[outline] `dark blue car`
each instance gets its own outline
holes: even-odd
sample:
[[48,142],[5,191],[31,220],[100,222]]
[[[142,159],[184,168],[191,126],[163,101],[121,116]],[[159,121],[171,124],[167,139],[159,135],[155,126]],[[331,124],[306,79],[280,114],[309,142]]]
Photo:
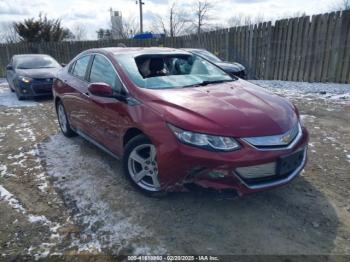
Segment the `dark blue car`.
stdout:
[[22,55],[14,55],[10,62],[7,66],[7,72],[6,77],[10,88],[12,92],[16,92],[16,94],[19,100],[22,100],[26,98],[33,98],[52,95],[52,84],[58,70],[61,69],[61,66],[55,59],[48,55],[38,54],[26,54]]
[[245,79],[247,78],[247,74],[246,69],[242,64],[235,62],[229,62],[223,61],[218,57],[215,55],[204,49],[187,48],[183,50],[185,50],[194,54],[215,64],[222,69],[227,73],[231,75],[236,76],[240,78]]

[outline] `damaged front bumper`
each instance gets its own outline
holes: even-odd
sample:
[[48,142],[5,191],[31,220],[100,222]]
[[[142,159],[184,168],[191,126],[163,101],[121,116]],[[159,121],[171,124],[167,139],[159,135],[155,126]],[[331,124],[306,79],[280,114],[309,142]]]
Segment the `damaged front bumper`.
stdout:
[[[288,183],[298,176],[305,166],[307,159],[307,152],[308,134],[305,128],[303,134],[299,141],[294,144],[292,148],[278,150],[264,151],[258,150],[248,144],[244,144],[241,150],[229,153],[211,152],[181,144],[172,152],[170,161],[172,168],[167,167],[168,172],[160,172],[166,175],[160,176],[162,188],[167,191],[186,191],[186,184],[195,184],[205,188],[211,188],[219,190],[224,190],[228,189],[235,190],[240,195],[271,189]],[[283,164],[292,165],[284,171],[280,169],[281,159],[285,159],[296,154],[299,153],[298,158],[292,157],[290,163],[284,160]],[[252,170],[246,173],[255,174],[256,177],[243,176],[241,171],[245,168]]]

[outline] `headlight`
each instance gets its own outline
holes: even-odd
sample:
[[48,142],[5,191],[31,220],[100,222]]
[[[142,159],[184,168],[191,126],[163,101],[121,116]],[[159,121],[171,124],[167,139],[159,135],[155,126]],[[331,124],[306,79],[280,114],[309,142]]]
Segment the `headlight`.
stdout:
[[240,145],[236,141],[236,140],[230,137],[224,137],[204,134],[196,133],[184,130],[181,129],[170,124],[168,124],[169,127],[175,135],[181,142],[199,147],[210,150],[219,151],[231,151],[239,149]]
[[22,82],[26,83],[30,83],[33,79],[32,78],[23,76],[19,76],[19,78]]

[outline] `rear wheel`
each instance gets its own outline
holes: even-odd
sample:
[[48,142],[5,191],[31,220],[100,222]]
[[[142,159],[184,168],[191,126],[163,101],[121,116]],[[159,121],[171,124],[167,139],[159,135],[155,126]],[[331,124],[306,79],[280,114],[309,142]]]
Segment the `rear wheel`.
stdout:
[[57,104],[56,108],[59,125],[62,132],[66,137],[71,137],[76,135],[76,133],[72,130],[66,114],[66,112],[63,104],[60,100]]
[[128,177],[133,185],[138,189],[147,194],[151,196],[163,196],[165,193],[161,189],[158,174],[158,168],[156,156],[157,155],[156,148],[151,142],[148,138],[143,135],[139,135],[134,138],[128,142],[125,148],[124,156],[123,161],[123,168],[124,172]]

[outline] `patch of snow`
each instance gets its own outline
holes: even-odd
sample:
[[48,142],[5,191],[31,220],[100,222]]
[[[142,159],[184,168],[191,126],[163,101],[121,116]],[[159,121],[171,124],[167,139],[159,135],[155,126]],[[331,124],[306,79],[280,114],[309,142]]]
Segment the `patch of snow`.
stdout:
[[11,155],[8,156],[8,159],[17,159],[21,158],[25,156],[23,152],[21,152],[18,154],[13,156]]
[[14,196],[13,194],[12,194],[8,191],[1,185],[0,186],[0,200],[3,201],[7,202],[9,206],[10,206],[14,209],[24,214],[26,213],[26,211],[21,204]]
[[[42,243],[41,245],[40,243],[39,249],[40,253],[38,253],[34,254],[34,258],[36,261],[46,257],[50,254],[50,250],[53,245],[54,247],[54,243]],[[30,252],[34,251],[33,250],[33,248],[30,250],[28,250],[28,253],[31,254]]]
[[34,142],[36,139],[35,133],[34,133],[32,128],[31,128],[28,120],[26,116],[23,116],[23,121],[18,128],[14,130],[21,138],[24,142],[29,141],[27,140]]
[[330,136],[326,137],[326,139],[331,140],[329,141],[336,142],[337,141],[336,138],[332,137],[328,137]]
[[319,83],[297,82],[290,81],[268,80],[250,80],[251,83],[258,85],[271,91],[289,97],[302,98],[311,101],[315,98],[334,101],[335,102],[346,103],[350,103],[350,84],[326,83]]
[[38,104],[37,102],[24,100],[25,101],[19,101],[17,98],[16,94],[13,92],[8,88],[8,84],[6,82],[2,82],[1,84],[0,82],[0,106],[11,107],[28,107],[37,106]]
[[0,164],[0,177],[13,177],[17,176],[11,173],[8,173],[8,169],[6,165],[2,164]]
[[78,242],[80,241],[76,240],[72,242],[71,246],[78,246],[78,253],[85,251],[87,251],[91,253],[100,252],[102,251],[100,242],[96,240],[91,241],[87,243],[80,243]]
[[303,123],[308,122],[313,123],[316,117],[316,116],[304,114],[301,114],[300,117],[301,122]]
[[22,205],[14,196],[14,195],[7,190],[1,185],[0,186],[0,201],[8,202],[7,203],[8,205],[17,211],[27,216],[28,221],[32,223],[38,223],[38,222],[46,225],[50,227],[50,231],[53,233],[57,233],[57,229],[61,226],[57,223],[54,223],[47,219],[45,216],[41,215],[37,215],[29,214],[25,208]]
[[[92,252],[99,252],[105,248],[112,248],[118,246],[128,246],[133,243],[141,240],[149,245],[144,247],[153,251],[149,253],[165,253],[166,250],[161,243],[153,244],[148,240],[156,238],[152,232],[136,222],[133,218],[126,214],[124,210],[114,210],[110,203],[105,200],[106,186],[112,184],[115,179],[115,173],[105,161],[101,161],[90,155],[82,154],[81,149],[77,143],[85,143],[81,138],[71,139],[67,139],[61,134],[57,134],[42,146],[43,153],[46,157],[47,169],[48,173],[55,178],[54,186],[58,188],[63,192],[68,202],[72,201],[76,212],[73,216],[74,223],[83,226],[78,238],[72,239],[71,248],[77,247],[79,252],[87,251]],[[103,177],[96,175],[96,170],[102,171]]]
[[50,222],[44,215],[39,216],[37,215],[28,215],[28,218],[29,222],[34,223],[40,222],[46,224],[51,224],[51,220]]
[[46,182],[42,182],[42,183],[38,185],[38,187],[42,192],[46,192],[48,187],[48,183]]

